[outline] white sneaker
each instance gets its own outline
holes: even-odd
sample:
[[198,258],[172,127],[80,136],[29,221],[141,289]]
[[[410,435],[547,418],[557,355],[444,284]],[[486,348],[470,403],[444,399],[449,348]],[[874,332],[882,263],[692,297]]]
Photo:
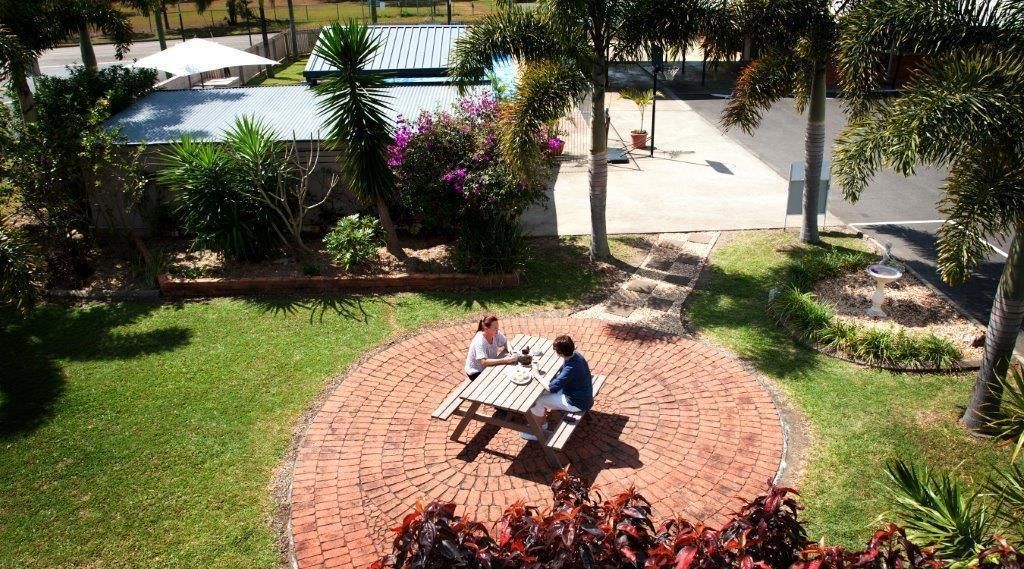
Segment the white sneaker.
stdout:
[[[520,436],[524,439],[530,441],[535,441],[537,440],[536,436],[531,433],[525,432],[520,432]],[[546,422],[542,424],[542,431],[548,431],[548,425]]]

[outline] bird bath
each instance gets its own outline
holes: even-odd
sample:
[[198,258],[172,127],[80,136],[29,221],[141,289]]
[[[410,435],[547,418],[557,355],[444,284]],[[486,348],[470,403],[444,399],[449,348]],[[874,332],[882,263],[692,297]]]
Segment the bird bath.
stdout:
[[866,271],[875,281],[875,291],[872,298],[872,306],[867,310],[867,314],[874,317],[886,318],[887,314],[881,309],[884,298],[884,286],[897,280],[903,276],[903,272],[896,268],[885,264],[877,263],[867,266]]

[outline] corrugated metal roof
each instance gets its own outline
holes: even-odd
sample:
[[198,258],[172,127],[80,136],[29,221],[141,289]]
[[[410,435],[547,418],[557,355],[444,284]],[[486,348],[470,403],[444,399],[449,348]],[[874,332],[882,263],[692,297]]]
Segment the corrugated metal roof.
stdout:
[[[327,129],[320,115],[315,93],[306,85],[199,90],[155,91],[107,121],[108,128],[120,127],[129,144],[160,144],[178,141],[184,133],[205,140],[222,140],[224,132],[232,126],[237,118],[246,115],[256,116],[269,124],[278,134],[280,140],[320,140]],[[460,98],[456,88],[448,85],[397,85],[389,88],[392,121],[397,121],[399,116],[415,117],[423,110],[431,111],[449,107]]]
[[[382,25],[369,27],[370,33],[380,39],[380,48],[365,69],[372,71],[377,71],[401,77],[444,77],[449,65],[449,61],[457,39],[469,30],[467,26],[455,25]],[[305,79],[316,79],[337,70],[317,55],[315,48],[303,72]]]

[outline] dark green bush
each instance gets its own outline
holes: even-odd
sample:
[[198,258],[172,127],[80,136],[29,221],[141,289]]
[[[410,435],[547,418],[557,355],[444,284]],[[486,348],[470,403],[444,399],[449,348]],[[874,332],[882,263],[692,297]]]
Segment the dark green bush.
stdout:
[[454,261],[459,272],[482,273],[505,273],[522,268],[526,259],[526,241],[517,218],[506,216],[495,216],[464,220],[459,230],[454,255]]
[[194,236],[193,245],[198,248],[211,248],[221,250],[230,258],[241,260],[256,260],[264,257],[271,248],[279,244],[271,215],[266,206],[246,189],[245,174],[225,146],[194,140],[187,136],[173,145],[164,156],[164,166],[160,173],[160,180],[174,191],[177,212],[185,232]]
[[331,231],[325,236],[323,241],[325,249],[330,255],[334,261],[347,270],[353,267],[365,264],[377,255],[378,248],[384,245],[380,224],[377,218],[355,214],[340,219]]
[[38,300],[39,288],[37,267],[29,243],[20,235],[0,227],[0,305],[9,305],[19,312],[24,312],[30,310]]

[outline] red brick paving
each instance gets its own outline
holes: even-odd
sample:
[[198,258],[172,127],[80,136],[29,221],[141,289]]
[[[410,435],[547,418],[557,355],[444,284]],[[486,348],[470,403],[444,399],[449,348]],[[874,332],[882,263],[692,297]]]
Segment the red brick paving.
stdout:
[[[499,519],[503,506],[519,499],[545,506],[551,502],[547,485],[551,473],[537,444],[524,441],[514,432],[472,422],[458,443],[447,440],[459,417],[446,421],[432,420],[429,414],[463,377],[462,366],[474,325],[466,324],[423,333],[385,349],[352,371],[317,413],[301,446],[294,469],[291,521],[297,559],[301,568],[366,566],[390,550],[390,531],[418,500],[440,499],[457,503],[459,512],[490,523]],[[676,513],[717,524],[743,500],[757,496],[776,473],[782,458],[782,435],[777,407],[756,379],[729,355],[704,343],[631,326],[593,320],[533,318],[503,320],[505,334],[526,333],[550,338],[568,332],[588,359],[594,372],[609,376],[590,415],[570,439],[565,457],[575,469],[607,494],[634,483],[654,505],[657,519]]]

